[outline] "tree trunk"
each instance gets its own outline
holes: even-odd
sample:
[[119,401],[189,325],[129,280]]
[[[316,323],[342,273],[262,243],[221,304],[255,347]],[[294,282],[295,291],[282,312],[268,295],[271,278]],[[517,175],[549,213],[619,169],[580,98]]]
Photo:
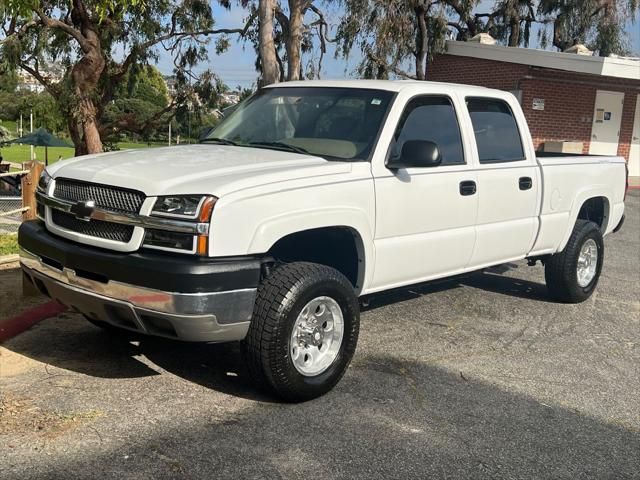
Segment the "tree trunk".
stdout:
[[520,22],[513,17],[510,22],[510,32],[508,42],[508,46],[513,47],[518,47],[520,43]]
[[418,28],[416,36],[416,78],[419,80],[426,80],[426,63],[428,51],[428,31],[425,16],[427,15],[423,7],[416,7],[415,11],[418,22]]
[[79,126],[74,117],[71,113],[66,114],[69,133],[72,141],[75,147],[74,156],[80,156],[85,155],[89,153],[85,144],[80,125]]
[[303,21],[304,19],[303,0],[289,0],[289,34],[286,42],[288,70],[287,71],[287,81],[298,80],[301,78],[302,65],[301,62],[301,48],[303,32]]
[[262,69],[262,73],[261,86],[277,83],[279,79],[279,71],[275,48],[274,37],[274,11],[275,7],[274,0],[260,0],[258,16],[259,18],[259,51]]
[[564,14],[559,14],[554,21],[553,38],[553,45],[561,51],[565,50],[570,46],[571,46],[565,37],[565,34],[563,26],[564,18]]
[[103,151],[103,147],[99,131],[99,117],[100,107],[98,103],[101,97],[99,89],[99,82],[105,68],[106,63],[102,54],[99,37],[93,30],[85,29],[84,34],[91,45],[90,49],[83,51],[84,55],[71,71],[72,87],[75,101],[72,107],[72,118],[68,121],[75,124],[75,139],[73,130],[71,133],[76,147],[76,154],[99,153]]

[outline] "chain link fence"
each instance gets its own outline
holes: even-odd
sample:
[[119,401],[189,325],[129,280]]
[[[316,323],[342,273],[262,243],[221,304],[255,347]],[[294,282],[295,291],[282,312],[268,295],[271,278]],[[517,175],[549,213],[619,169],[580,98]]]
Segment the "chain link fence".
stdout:
[[[21,178],[30,171],[22,169],[22,165],[16,164],[9,164],[3,163],[0,167],[0,235],[17,233],[19,226],[23,219],[24,205],[21,189]],[[10,171],[11,167],[15,170]]]
[[23,205],[21,196],[0,196],[0,234],[4,234],[17,233],[19,227],[22,221],[22,210]]

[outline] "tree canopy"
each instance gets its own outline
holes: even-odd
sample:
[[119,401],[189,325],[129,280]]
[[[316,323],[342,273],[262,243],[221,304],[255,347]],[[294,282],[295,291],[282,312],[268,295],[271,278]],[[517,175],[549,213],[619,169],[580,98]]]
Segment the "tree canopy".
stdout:
[[[369,78],[385,78],[392,74],[408,78],[425,79],[427,60],[443,50],[445,39],[467,40],[480,33],[488,33],[502,43],[514,47],[529,45],[534,30],[538,32],[538,41],[543,48],[553,46],[562,51],[575,44],[583,43],[600,55],[627,54],[625,24],[636,19],[639,7],[637,0],[498,0],[489,8],[478,0],[339,0],[344,7],[345,14],[338,28],[339,55],[347,56],[355,49],[363,51],[363,59],[359,67],[359,74]],[[414,72],[402,70],[411,62],[414,66]]]
[[[161,51],[172,57],[178,93],[167,105],[144,117],[130,116],[126,127],[131,131],[143,132],[153,122],[187,103],[207,104],[215,98],[217,78],[211,71],[195,74],[194,66],[208,62],[207,44],[213,34],[232,33],[225,29],[216,30],[211,5],[205,0],[169,1],[165,0],[4,0],[0,4],[0,25],[3,36],[0,40],[0,68],[7,70],[21,68],[35,77],[55,100],[68,122],[68,128],[78,154],[102,151],[102,137],[121,127],[113,116],[106,115],[107,106],[113,101],[117,90],[132,69],[138,69],[158,59]],[[54,81],[46,75],[45,64],[53,61],[65,68],[61,81]]]

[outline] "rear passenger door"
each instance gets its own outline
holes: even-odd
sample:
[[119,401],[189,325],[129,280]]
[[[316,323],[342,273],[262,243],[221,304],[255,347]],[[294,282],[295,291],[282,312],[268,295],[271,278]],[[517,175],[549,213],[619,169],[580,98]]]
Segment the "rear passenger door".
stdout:
[[[477,172],[478,194],[479,200],[475,248],[469,265],[470,269],[492,265],[523,258],[531,249],[538,231],[538,197],[540,193],[540,174],[534,154],[523,140],[523,135],[529,135],[524,118],[519,109],[511,107],[506,99],[487,97],[467,97],[465,101],[473,128],[478,160]],[[519,116],[517,120],[515,111]]]

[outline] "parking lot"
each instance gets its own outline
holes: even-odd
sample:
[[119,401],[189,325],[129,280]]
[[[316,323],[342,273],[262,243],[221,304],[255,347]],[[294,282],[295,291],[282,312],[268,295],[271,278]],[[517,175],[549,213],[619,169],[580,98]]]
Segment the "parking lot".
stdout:
[[[360,341],[352,366],[334,391],[321,399],[298,405],[279,404],[255,390],[245,374],[237,345],[195,345],[148,339],[134,340],[109,336],[71,312],[48,319],[0,347],[0,448],[3,479],[115,478],[120,479],[281,478],[563,478],[640,479],[640,193],[637,189],[628,196],[627,221],[622,231],[607,238],[605,268],[596,294],[583,305],[560,305],[547,300],[542,267],[529,268],[522,262],[455,280],[402,290],[372,298],[363,311]],[[18,299],[19,271],[7,268],[0,272],[0,319],[40,301]]]

